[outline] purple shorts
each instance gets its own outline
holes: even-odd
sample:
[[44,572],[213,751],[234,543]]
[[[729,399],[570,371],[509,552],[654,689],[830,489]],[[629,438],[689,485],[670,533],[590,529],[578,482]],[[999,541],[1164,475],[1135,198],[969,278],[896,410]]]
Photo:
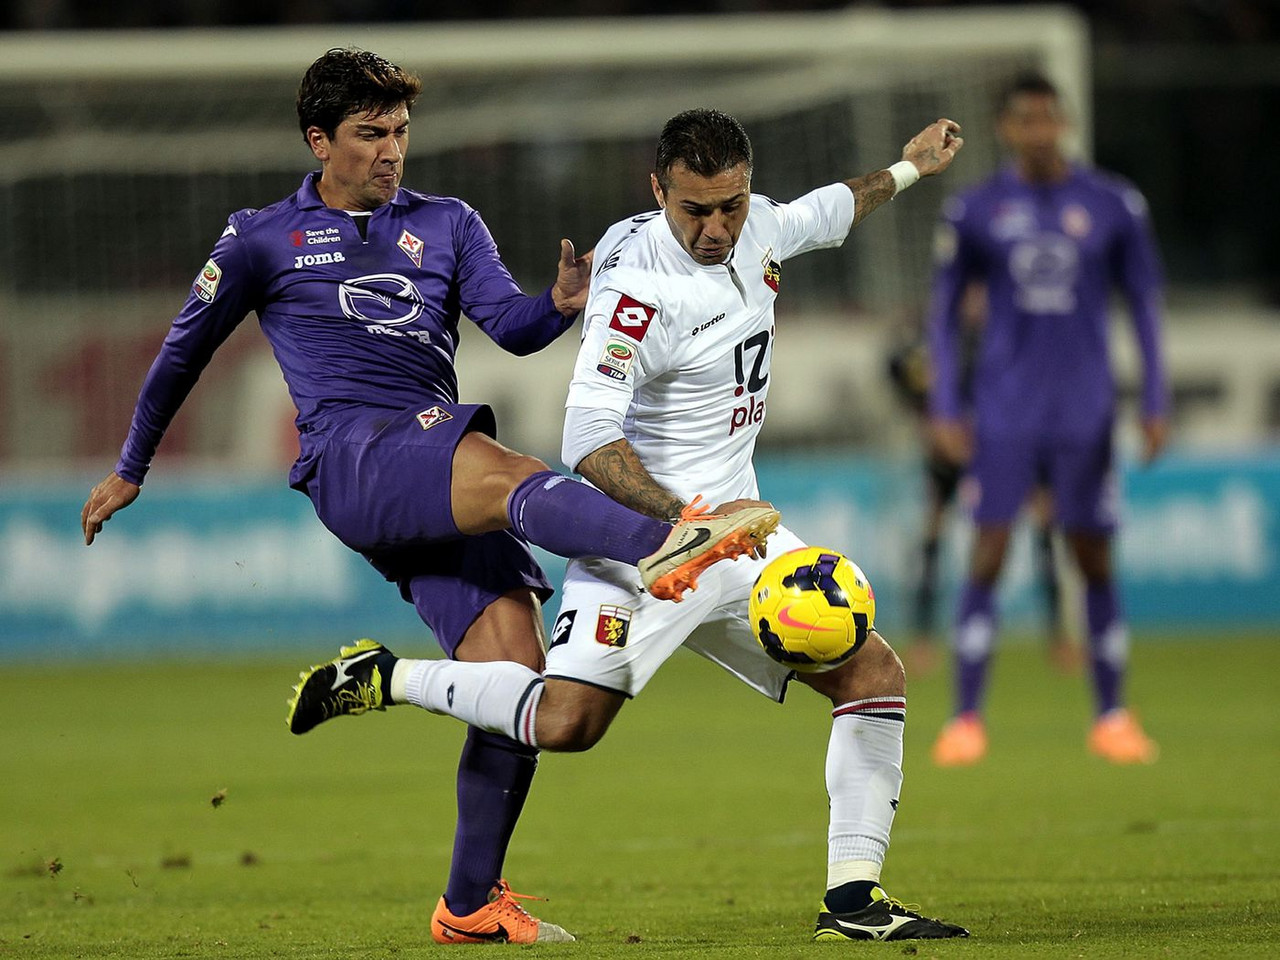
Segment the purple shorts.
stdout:
[[507,530],[469,537],[459,532],[452,518],[450,490],[454,450],[464,435],[474,430],[494,437],[497,426],[488,405],[438,404],[401,411],[367,411],[318,437],[310,475],[297,485],[310,497],[321,522],[345,544],[362,555],[387,579],[398,584],[403,598],[413,604],[450,658],[477,616],[498,597],[513,589],[530,588],[545,602],[554,591],[525,543]]
[[979,433],[970,474],[978,491],[972,519],[980,525],[1008,525],[1015,520],[1035,485],[1044,484],[1052,490],[1056,524],[1067,532],[1112,533],[1117,525],[1118,489],[1113,464],[1112,429],[1108,427],[1091,438],[1054,439],[1045,437],[1012,437]]

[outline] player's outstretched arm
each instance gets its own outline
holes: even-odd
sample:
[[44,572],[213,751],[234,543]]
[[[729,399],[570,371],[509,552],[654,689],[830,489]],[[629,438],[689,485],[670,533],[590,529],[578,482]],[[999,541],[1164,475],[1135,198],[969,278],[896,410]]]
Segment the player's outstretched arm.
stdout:
[[126,507],[135,501],[140,493],[140,486],[124,479],[114,472],[93,488],[86,503],[82,509],[82,526],[86,545],[91,545],[103,526],[115,512]]
[[561,238],[561,248],[557,271],[557,278],[552,288],[552,299],[557,310],[565,317],[573,317],[585,307],[588,293],[594,250],[589,251],[581,257],[575,256],[574,246],[570,240]]
[[855,204],[853,225],[857,225],[872,212],[921,177],[935,175],[945,171],[964,144],[959,124],[943,117],[930,125],[910,140],[903,150],[902,160],[890,167],[856,178],[844,181],[854,194]]

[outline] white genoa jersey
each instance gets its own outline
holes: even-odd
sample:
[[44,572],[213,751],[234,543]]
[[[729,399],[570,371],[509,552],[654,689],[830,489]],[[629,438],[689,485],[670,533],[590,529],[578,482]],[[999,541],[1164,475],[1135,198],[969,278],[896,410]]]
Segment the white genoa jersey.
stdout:
[[[734,499],[759,497],[751,456],[765,415],[774,334],[774,308],[784,260],[807,251],[841,245],[853,223],[853,194],[844,184],[832,184],[784,205],[754,194],[740,238],[726,264],[700,266],[683,248],[659,210],[617,223],[608,230],[595,249],[596,270],[585,311],[584,334],[565,406],[608,412],[622,424],[623,434],[657,482],[686,501],[700,492],[711,507]],[[566,463],[575,466],[590,449],[581,449],[567,432],[564,445]]]

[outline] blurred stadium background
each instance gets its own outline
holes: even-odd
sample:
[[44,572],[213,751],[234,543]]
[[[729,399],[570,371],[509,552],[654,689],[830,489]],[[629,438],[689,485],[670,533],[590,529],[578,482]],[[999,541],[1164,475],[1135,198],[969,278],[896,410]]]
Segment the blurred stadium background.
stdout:
[[[267,204],[292,191],[312,163],[297,131],[292,96],[304,67],[328,46],[366,45],[422,73],[428,90],[417,107],[406,185],[465,198],[484,215],[515,275],[532,291],[549,281],[560,235],[585,248],[616,218],[650,207],[647,179],[655,134],[668,116],[691,105],[714,104],[741,117],[757,146],[756,189],[780,199],[892,161],[909,135],[942,114],[966,125],[966,150],[945,183],[925,182],[860,228],[843,248],[788,263],[769,415],[760,460],[762,487],[801,534],[853,554],[876,583],[885,633],[905,632],[921,510],[917,422],[895,398],[886,372],[889,353],[916,335],[928,281],[931,228],[944,193],[985,176],[1000,159],[991,134],[994,94],[1017,70],[1038,66],[1060,83],[1077,118],[1075,152],[1134,179],[1150,200],[1170,282],[1167,347],[1175,394],[1175,449],[1158,467],[1123,470],[1128,506],[1120,560],[1135,635],[1276,630],[1280,614],[1280,251],[1272,236],[1280,186],[1267,167],[1272,132],[1280,127],[1280,14],[1264,2],[1081,3],[1070,6],[776,3],[644,4],[577,2],[550,20],[528,2],[466,4],[467,21],[421,21],[415,4],[348,1],[97,5],[70,0],[19,0],[0,16],[0,342],[0,647],[8,656],[272,649],[367,634],[422,639],[422,626],[377,576],[326,534],[282,478],[293,454],[292,410],[265,342],[250,319],[223,348],[164,441],[144,497],[85,551],[77,516],[88,487],[113,466],[141,380],[171,319],[231,210]],[[575,337],[525,361],[503,356],[471,329],[460,352],[464,398],[494,403],[505,442],[558,464],[560,416]],[[1005,575],[1010,624],[1030,627],[1036,614],[1025,547]],[[1122,311],[1115,324],[1116,362],[1129,397],[1137,374]],[[958,571],[967,531],[958,517],[948,540],[948,569]],[[1130,416],[1121,445],[1134,449]]]

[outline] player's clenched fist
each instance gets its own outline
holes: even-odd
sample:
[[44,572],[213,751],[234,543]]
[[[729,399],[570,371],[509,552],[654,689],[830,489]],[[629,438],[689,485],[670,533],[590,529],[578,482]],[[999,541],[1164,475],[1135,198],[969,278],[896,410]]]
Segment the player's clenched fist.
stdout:
[[960,125],[943,117],[927,127],[908,142],[903,151],[903,159],[914,164],[922,177],[937,174],[945,170],[963,145]]

